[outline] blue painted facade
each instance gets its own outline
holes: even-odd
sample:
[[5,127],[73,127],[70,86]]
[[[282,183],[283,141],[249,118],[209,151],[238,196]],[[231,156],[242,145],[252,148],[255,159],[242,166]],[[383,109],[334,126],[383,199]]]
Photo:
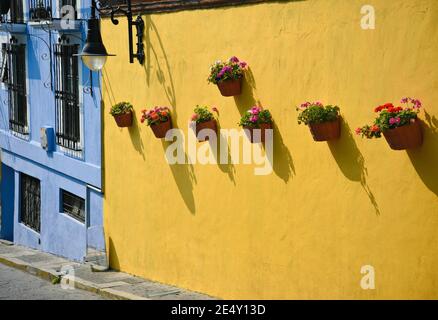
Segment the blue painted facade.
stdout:
[[[40,130],[44,127],[56,128],[55,89],[56,76],[54,46],[64,34],[71,42],[77,43],[81,49],[86,39],[86,19],[90,13],[91,0],[77,0],[77,19],[71,29],[62,29],[60,20],[42,21],[29,21],[29,0],[23,0],[24,24],[2,23],[0,27],[0,41],[7,42],[13,36],[26,45],[26,61],[28,129],[29,134],[25,136],[18,136],[9,130],[8,87],[2,84],[0,90],[0,140],[2,171],[1,194],[2,208],[0,237],[12,240],[18,244],[38,249],[82,262],[89,248],[104,250],[104,243],[102,213],[102,184],[101,111],[100,80],[97,72],[91,73],[79,59],[79,99],[81,107],[81,151],[73,153],[59,145],[55,145],[53,151],[46,151],[41,144]],[[40,179],[41,228],[39,233],[20,223],[20,179],[21,173]],[[85,199],[86,219],[83,223],[63,213],[61,195],[62,189]],[[52,17],[59,17],[58,8],[60,1],[51,0]]]

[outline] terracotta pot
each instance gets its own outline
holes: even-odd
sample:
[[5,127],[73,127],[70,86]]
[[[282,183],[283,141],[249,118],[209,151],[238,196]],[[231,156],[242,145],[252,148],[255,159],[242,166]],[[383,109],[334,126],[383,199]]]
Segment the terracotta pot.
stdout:
[[[243,128],[243,129],[247,129],[250,132],[246,133],[248,137],[248,138],[251,142],[252,143],[256,143],[260,142],[264,143],[265,141],[265,130],[268,129],[272,129],[272,124],[262,124],[261,123],[260,128],[244,127]],[[260,129],[261,131],[261,141],[255,141],[254,130],[256,129]]]
[[0,3],[0,14],[7,14],[9,11],[11,3],[11,0],[1,0]]
[[396,150],[402,150],[416,148],[422,146],[423,138],[420,122],[417,118],[414,123],[407,125],[384,131],[383,134],[391,149]]
[[[217,133],[217,123],[215,119],[212,119],[212,120],[196,124],[196,136],[198,137],[199,132],[204,129],[210,129]],[[197,140],[201,142],[209,140],[209,137],[207,136],[206,135],[205,139],[199,139]]]
[[222,95],[226,97],[240,95],[241,93],[242,78],[235,80],[228,80],[221,82],[220,81],[217,85]]
[[132,112],[130,111],[129,113],[114,115],[114,118],[119,128],[120,127],[130,127],[132,124]]
[[150,125],[151,128],[156,138],[163,138],[165,137],[168,130],[172,129],[172,125],[170,117],[166,122],[162,122],[155,124]]
[[326,141],[338,139],[340,136],[340,118],[339,116],[336,120],[328,122],[318,123],[308,124],[309,127],[314,140],[315,141]]

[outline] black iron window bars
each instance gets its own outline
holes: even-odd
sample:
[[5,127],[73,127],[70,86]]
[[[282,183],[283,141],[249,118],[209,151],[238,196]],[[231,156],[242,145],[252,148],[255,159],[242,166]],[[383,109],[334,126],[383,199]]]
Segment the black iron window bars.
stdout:
[[62,190],[62,200],[63,212],[66,214],[83,223],[85,223],[85,199],[84,199],[64,190]]
[[6,54],[7,58],[4,67],[4,72],[3,77],[7,79],[8,92],[9,96],[9,129],[14,132],[25,135],[28,134],[27,108],[26,85],[26,61],[25,56],[26,48],[25,44],[19,44],[16,38],[12,37],[9,43],[2,44],[2,49]]
[[[23,0],[10,0],[10,4],[6,4],[5,0],[1,7],[5,7],[8,13],[3,13],[6,12],[6,11],[2,11],[3,14],[1,15],[0,20],[1,22],[14,23],[24,23],[24,22]],[[9,12],[9,17],[8,15]]]
[[78,57],[73,55],[78,53],[79,45],[75,44],[70,44],[67,38],[61,36],[60,42],[54,45],[55,65],[55,96],[56,118],[56,141],[58,145],[74,151],[81,151],[81,126],[80,122],[81,118],[80,113],[79,90]]
[[41,208],[40,181],[35,178],[22,173],[21,172],[20,179],[20,185],[21,183],[20,192],[21,192],[20,199],[20,222],[39,233],[41,225]]
[[50,20],[52,17],[52,0],[29,0],[29,10],[30,20],[34,21],[45,20]]

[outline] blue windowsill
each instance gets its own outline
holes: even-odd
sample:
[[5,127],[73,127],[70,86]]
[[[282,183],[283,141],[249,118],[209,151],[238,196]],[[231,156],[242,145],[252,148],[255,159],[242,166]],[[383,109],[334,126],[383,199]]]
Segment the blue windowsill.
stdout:
[[80,30],[82,21],[80,20],[70,20],[67,26],[67,27],[63,25],[62,20],[58,18],[54,18],[50,20],[32,21],[28,22],[29,26],[36,28],[44,28],[61,32],[76,32]]
[[26,33],[27,25],[28,24],[22,23],[0,23],[0,30],[5,32],[14,33]]

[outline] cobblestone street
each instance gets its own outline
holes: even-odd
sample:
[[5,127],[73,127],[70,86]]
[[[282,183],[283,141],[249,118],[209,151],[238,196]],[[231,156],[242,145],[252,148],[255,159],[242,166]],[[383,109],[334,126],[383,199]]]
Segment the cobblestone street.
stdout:
[[60,285],[52,285],[49,281],[43,280],[37,277],[13,268],[0,264],[0,300],[80,300],[103,300],[101,296],[85,291],[78,289],[70,290],[62,289]]

